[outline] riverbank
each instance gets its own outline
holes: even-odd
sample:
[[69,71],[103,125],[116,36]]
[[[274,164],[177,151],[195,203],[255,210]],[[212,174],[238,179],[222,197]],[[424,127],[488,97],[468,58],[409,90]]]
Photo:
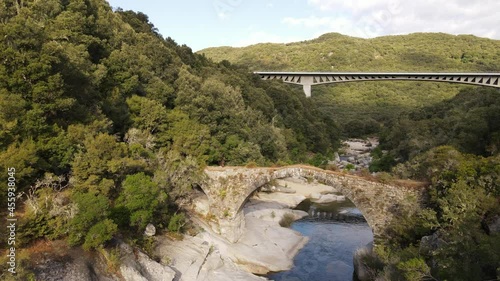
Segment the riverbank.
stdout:
[[281,220],[288,219],[297,220],[308,215],[305,211],[292,210],[305,199],[318,200],[343,200],[342,196],[337,197],[335,188],[314,182],[310,182],[303,178],[290,178],[276,181],[274,188],[275,192],[260,192],[255,194],[244,207],[245,230],[243,236],[235,243],[230,243],[212,231],[210,227],[201,219],[196,217],[192,220],[204,230],[193,237],[187,236],[181,241],[174,241],[166,237],[157,237],[159,243],[155,251],[155,256],[159,257],[162,263],[173,269],[176,273],[174,280],[179,281],[214,280],[239,280],[243,281],[266,280],[266,278],[257,276],[273,272],[288,270],[293,267],[293,259],[300,249],[308,242],[308,238],[303,236],[298,232],[280,225]]

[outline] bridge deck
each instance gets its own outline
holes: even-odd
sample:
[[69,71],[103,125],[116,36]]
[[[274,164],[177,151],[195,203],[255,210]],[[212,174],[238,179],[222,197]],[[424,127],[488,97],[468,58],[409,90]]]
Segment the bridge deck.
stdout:
[[286,83],[302,85],[307,98],[311,96],[311,88],[313,85],[334,83],[371,81],[384,80],[397,80],[416,81],[443,82],[467,84],[500,88],[500,73],[419,73],[411,72],[407,73],[399,72],[395,73],[361,72],[270,72],[261,71],[253,73],[260,76],[263,80],[278,79]]
[[456,76],[500,76],[500,73],[459,73],[449,72],[445,73],[427,72],[274,72],[258,71],[253,74],[264,75],[290,75],[313,76],[318,76],[341,75],[350,75],[373,76],[413,76],[417,75],[422,76],[433,76],[438,75],[451,76],[455,75]]

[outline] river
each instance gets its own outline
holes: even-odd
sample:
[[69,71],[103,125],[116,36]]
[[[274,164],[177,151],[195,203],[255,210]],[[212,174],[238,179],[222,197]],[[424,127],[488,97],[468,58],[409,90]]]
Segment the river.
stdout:
[[344,281],[353,280],[353,255],[356,249],[365,246],[374,240],[371,230],[359,211],[351,201],[335,202],[328,204],[316,204],[306,200],[296,208],[308,212],[310,216],[304,219],[297,221],[292,224],[291,228],[310,238],[309,242],[306,245],[297,255],[294,260],[294,266],[291,270],[268,275],[267,278],[278,281]]

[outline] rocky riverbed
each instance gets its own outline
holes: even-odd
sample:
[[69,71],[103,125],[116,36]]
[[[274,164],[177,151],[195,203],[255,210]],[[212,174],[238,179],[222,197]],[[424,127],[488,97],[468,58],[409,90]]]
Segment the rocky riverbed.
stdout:
[[290,178],[276,181],[274,185],[264,188],[265,192],[260,192],[250,199],[244,208],[245,230],[244,234],[237,243],[230,243],[211,231],[210,227],[201,219],[193,219],[205,230],[194,237],[186,237],[181,241],[173,241],[162,238],[155,255],[161,257],[162,261],[176,271],[176,276],[174,280],[194,281],[199,280],[268,280],[258,276],[271,272],[287,270],[293,267],[293,259],[300,249],[307,243],[308,239],[296,231],[280,226],[280,222],[286,217],[296,220],[308,215],[305,211],[291,210],[307,198],[324,202],[331,200],[345,200],[343,196],[337,195],[335,188],[314,182],[310,182],[303,178]]
[[337,166],[340,169],[354,169],[352,170],[368,169],[370,164],[372,160],[371,152],[380,144],[377,138],[369,138],[365,140],[363,139],[349,139],[342,142],[342,147],[337,154],[335,152],[335,159],[328,164]]

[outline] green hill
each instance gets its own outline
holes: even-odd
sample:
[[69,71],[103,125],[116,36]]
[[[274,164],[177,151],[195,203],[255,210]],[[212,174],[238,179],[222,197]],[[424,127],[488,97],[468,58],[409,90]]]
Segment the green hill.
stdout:
[[318,71],[365,71],[382,72],[427,71],[431,72],[458,71],[474,71],[483,72],[500,70],[500,41],[476,37],[471,35],[461,35],[457,36],[441,33],[416,33],[408,35],[392,36],[387,36],[370,39],[357,38],[334,33],[329,33],[312,40],[285,44],[258,44],[242,48],[222,47],[205,49],[198,52],[216,61],[228,60],[232,63],[248,66],[251,70],[259,70]]
[[[245,66],[254,71],[332,71],[405,72],[500,72],[500,41],[465,35],[456,36],[440,33],[420,33],[398,36],[387,36],[370,39],[355,38],[335,33],[330,33],[313,40],[286,44],[261,44],[240,48],[223,47],[206,49],[198,52],[216,61],[227,60],[232,63]],[[383,125],[403,113],[420,107],[432,105],[456,95],[462,89],[470,86],[423,82],[359,82],[359,83],[319,86],[313,88],[313,102],[319,110],[328,115],[342,126],[346,135],[357,136],[377,131],[378,126]]]
[[[27,200],[19,221],[18,246],[28,246],[38,239],[66,239],[72,245],[81,245],[85,248],[98,248],[114,236],[141,237],[147,223],[153,223],[161,229],[180,232],[184,216],[178,212],[177,200],[186,197],[200,178],[204,165],[265,165],[306,161],[311,153],[326,154],[337,146],[339,135],[333,121],[315,108],[299,89],[291,92],[280,84],[269,85],[243,69],[224,63],[215,63],[168,38],[163,38],[145,14],[112,9],[105,0],[76,0],[18,1],[6,0],[0,6],[0,131],[0,181],[6,185],[0,191],[0,198],[12,197],[12,188],[7,190],[7,182],[16,179],[16,194],[20,205]],[[28,276],[19,273],[17,280],[28,280]],[[7,240],[1,240],[0,248],[7,249]],[[6,272],[6,261],[2,259],[2,272]],[[5,229],[5,220],[0,226]]]

